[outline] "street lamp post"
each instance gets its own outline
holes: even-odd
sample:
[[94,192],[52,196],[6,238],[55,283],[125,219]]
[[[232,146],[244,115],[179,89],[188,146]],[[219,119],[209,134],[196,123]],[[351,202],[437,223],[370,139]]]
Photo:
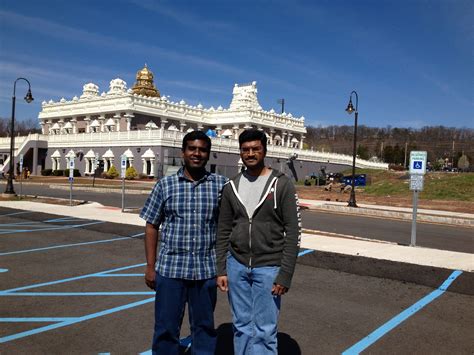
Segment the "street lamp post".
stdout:
[[283,110],[285,110],[284,105],[285,107],[285,99],[283,98],[280,99],[279,100],[278,98],[277,103],[281,105],[281,112],[282,114],[286,111]]
[[10,143],[10,151],[9,170],[7,183],[6,188],[4,194],[15,194],[13,186],[13,178],[15,169],[14,168],[14,139],[15,135],[14,132],[15,110],[16,96],[15,98],[16,88],[16,84],[19,80],[23,80],[27,82],[29,87],[28,91],[24,99],[28,103],[32,102],[34,99],[32,96],[30,83],[27,79],[19,77],[15,80],[14,85],[12,101],[12,113],[10,135],[11,136]]
[[[350,95],[350,99],[346,110],[350,115],[352,112],[355,112],[354,136],[353,139],[353,159],[352,168],[351,191],[350,198],[347,205],[350,207],[358,207],[356,203],[355,192],[355,168],[356,152],[357,132],[358,110],[358,96],[356,91],[352,91]],[[355,110],[352,103],[352,95],[355,94],[356,101]]]

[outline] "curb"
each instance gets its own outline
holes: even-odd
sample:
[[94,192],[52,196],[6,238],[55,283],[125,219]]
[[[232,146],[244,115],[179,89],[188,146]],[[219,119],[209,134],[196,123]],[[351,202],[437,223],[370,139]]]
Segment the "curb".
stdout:
[[[35,199],[40,199],[58,201],[62,201],[67,202],[71,201],[74,205],[74,206],[83,205],[90,203],[90,202],[86,200],[82,200],[72,199],[57,197],[53,197],[38,195],[34,195],[24,194],[26,195],[22,195],[22,197],[34,199],[30,201],[33,202],[39,202],[34,200]],[[45,202],[41,201],[38,203],[45,203],[47,204],[49,202]],[[68,205],[63,205],[66,206],[70,206]]]
[[[83,186],[75,186],[74,185],[73,190],[85,191],[90,192],[103,192],[122,193],[122,189],[120,185],[118,188],[93,187]],[[125,190],[126,194],[132,194],[136,195],[145,194],[150,194],[151,190],[145,190],[127,189],[125,186]],[[52,185],[44,184],[47,186],[52,189],[67,190],[71,189],[70,188],[69,186],[61,185]]]
[[[318,210],[342,213],[353,215],[362,215],[372,217],[386,217],[404,220],[412,220],[412,213],[397,211],[391,211],[375,209],[371,209],[366,207],[358,207],[357,209],[345,206],[327,205],[324,204],[320,205],[303,205],[311,210]],[[417,215],[417,221],[435,223],[453,225],[474,228],[474,218],[453,217],[432,215],[418,212]]]
[[[331,204],[319,203],[318,204],[304,203],[300,201],[300,206],[305,207],[311,210],[316,210],[353,215],[360,215],[370,217],[384,217],[408,221],[412,221],[412,213],[403,211],[393,211],[377,209],[373,209],[367,206],[355,208]],[[474,215],[471,217],[456,217],[439,215],[439,210],[437,215],[428,213],[424,210],[423,212],[418,211],[417,216],[417,221],[422,222],[442,224],[454,226],[458,226],[470,228],[474,228]],[[98,187],[86,186],[74,186],[73,189],[77,191],[97,192],[116,193],[122,193],[121,185],[116,185],[116,188],[109,188],[99,185]],[[152,188],[140,190],[134,189],[128,189],[125,187],[126,194],[133,195],[148,195]],[[31,182],[31,184],[42,185],[47,186],[52,189],[69,190],[69,185],[54,185],[47,183],[37,183]]]

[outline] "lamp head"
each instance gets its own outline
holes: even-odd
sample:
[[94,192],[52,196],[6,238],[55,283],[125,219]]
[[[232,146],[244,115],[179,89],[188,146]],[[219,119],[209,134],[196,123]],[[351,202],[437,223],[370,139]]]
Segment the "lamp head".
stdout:
[[350,114],[355,111],[352,103],[352,99],[350,97],[350,100],[346,109],[346,113],[347,111],[349,115]]
[[34,99],[32,95],[31,90],[29,89],[25,97],[26,98],[24,98],[27,103],[31,103]]

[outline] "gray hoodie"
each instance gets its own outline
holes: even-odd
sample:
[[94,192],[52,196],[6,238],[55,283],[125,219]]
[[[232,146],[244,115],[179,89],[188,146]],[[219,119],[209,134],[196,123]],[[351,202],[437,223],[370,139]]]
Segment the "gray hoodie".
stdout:
[[239,174],[224,186],[220,206],[216,247],[217,276],[226,275],[226,258],[228,250],[241,263],[249,267],[280,266],[280,270],[274,282],[289,288],[294,271],[300,242],[301,230],[301,220],[297,195],[293,184],[287,176],[276,170],[272,170],[260,200],[252,216],[248,216],[246,209],[239,196],[237,187],[242,174]]

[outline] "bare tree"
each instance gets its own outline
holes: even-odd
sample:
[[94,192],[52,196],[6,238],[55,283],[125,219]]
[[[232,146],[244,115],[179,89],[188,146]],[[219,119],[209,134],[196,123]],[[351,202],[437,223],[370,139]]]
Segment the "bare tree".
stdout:
[[[27,135],[30,133],[40,133],[41,131],[38,121],[32,118],[27,119],[19,121],[15,120],[15,134],[23,136],[23,135]],[[10,135],[10,131],[11,119],[9,118],[0,118],[0,136],[6,136]]]

